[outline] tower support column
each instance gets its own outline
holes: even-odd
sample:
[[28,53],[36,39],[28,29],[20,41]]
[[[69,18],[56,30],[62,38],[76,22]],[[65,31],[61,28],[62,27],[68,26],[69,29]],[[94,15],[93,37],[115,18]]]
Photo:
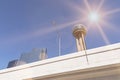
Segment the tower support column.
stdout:
[[77,26],[76,24],[73,30],[73,35],[76,39],[76,44],[78,52],[79,51],[86,50],[86,47],[84,38],[86,34],[86,30],[84,26],[85,25],[79,24]]

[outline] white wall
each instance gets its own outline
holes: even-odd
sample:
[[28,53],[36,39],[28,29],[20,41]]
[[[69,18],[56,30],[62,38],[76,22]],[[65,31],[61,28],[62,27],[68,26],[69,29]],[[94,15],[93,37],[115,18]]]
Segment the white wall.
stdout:
[[[9,69],[5,69],[0,71],[0,79],[3,80],[19,80],[30,79],[35,77],[44,78],[61,74],[61,75],[65,73],[66,75],[72,72],[75,73],[77,71],[82,71],[82,73],[87,70],[91,70],[91,73],[88,73],[82,74],[83,78],[85,74],[90,75],[88,74],[94,73],[94,69],[98,70],[96,69],[105,68],[109,73],[109,68],[114,66],[115,65],[120,64],[120,43],[116,44],[115,44],[98,48],[94,49],[88,50],[87,51],[88,56],[89,64],[87,63],[86,58],[84,51],[80,52],[78,52],[62,56],[53,58],[40,61],[28,64],[23,65],[16,67],[11,68]],[[108,69],[104,67],[102,66],[108,66]],[[60,80],[64,79],[64,76],[62,76],[62,78]],[[79,78],[80,78],[80,75],[76,76]],[[97,74],[100,75],[105,75],[103,74]],[[119,75],[118,73],[115,75]],[[107,72],[102,71],[105,73]],[[109,74],[111,75],[114,73]],[[76,73],[75,75],[77,75]],[[112,66],[109,66],[110,65]]]

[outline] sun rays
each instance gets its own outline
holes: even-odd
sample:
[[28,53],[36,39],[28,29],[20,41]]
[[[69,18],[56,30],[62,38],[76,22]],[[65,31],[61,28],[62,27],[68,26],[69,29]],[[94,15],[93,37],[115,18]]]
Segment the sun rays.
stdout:
[[105,44],[109,45],[110,43],[110,42],[107,37],[105,33],[100,25],[101,24],[96,24],[97,27],[105,43]]
[[[87,11],[83,10],[88,14],[82,14],[85,15],[81,18],[86,18],[84,17],[88,16],[88,19],[87,17],[85,23],[89,25],[89,26],[87,27],[89,31],[91,28],[89,27],[95,27],[93,28],[97,27],[103,39],[106,44],[110,44],[110,42],[108,38],[103,29],[105,28],[101,26],[107,25],[105,26],[109,27],[110,22],[109,24],[107,21],[103,20],[110,15],[114,14],[118,12],[120,12],[120,8],[106,11],[104,11],[106,12],[102,11],[102,7],[104,4],[104,0],[100,0],[99,4],[96,6],[96,9],[90,6],[89,2],[87,1],[89,0],[84,0],[84,3],[87,9],[85,10]],[[115,28],[111,26],[110,26],[111,28]]]
[[[74,12],[78,14],[77,16],[77,20],[73,19],[75,20],[69,20],[68,22],[60,24],[57,24],[56,28],[52,26],[49,26],[49,24],[46,28],[40,29],[42,28],[35,30],[37,31],[29,32],[27,33],[18,37],[14,37],[13,35],[13,39],[15,40],[10,40],[14,42],[15,41],[19,41],[27,39],[33,39],[31,38],[36,37],[48,34],[57,31],[55,30],[60,30],[65,28],[68,27],[73,26],[75,24],[79,23],[87,25],[87,30],[90,30],[97,27],[102,37],[102,38],[106,44],[110,44],[110,42],[108,38],[103,29],[106,28],[111,28],[112,30],[116,30],[116,31],[118,30],[114,27],[110,25],[113,25],[107,21],[106,20],[107,16],[108,18],[110,14],[111,16],[116,13],[120,12],[120,8],[114,9],[103,11],[103,9],[102,9],[104,6],[105,0],[97,0],[99,1],[98,4],[95,4],[91,6],[90,2],[87,0],[83,0],[83,3],[85,3],[81,5],[77,3],[74,3],[70,1],[66,2],[69,4],[66,4],[68,7],[69,8],[74,11]],[[76,18],[76,15],[75,16]],[[103,27],[104,26],[106,27]]]
[[[72,25],[79,23],[87,24],[87,29],[89,30],[93,28],[95,28],[96,28],[96,26],[99,31],[101,35],[103,40],[106,44],[110,44],[110,42],[108,38],[103,29],[104,29],[103,25],[104,26],[108,28],[111,28],[115,30],[116,29],[112,26],[109,25],[111,24],[107,21],[106,20],[105,18],[110,16],[108,15],[116,14],[114,13],[120,12],[120,8],[118,8],[116,9],[103,11],[102,9],[104,5],[105,0],[101,0],[97,3],[99,4],[94,4],[94,7],[90,5],[91,4],[87,1],[89,0],[84,0],[83,3],[84,3],[84,7],[80,5],[72,3],[73,2],[70,2],[66,5],[68,6],[72,9],[76,11],[77,15],[78,14],[80,15],[76,17],[80,18],[79,17],[81,18],[77,20],[73,20],[69,22],[57,25],[56,28],[52,27],[51,27],[48,29],[43,29],[42,31],[40,30],[39,32],[39,30],[36,32],[34,32],[32,33],[33,37],[36,36],[44,35],[55,31],[58,30],[63,29]],[[31,35],[30,37],[32,37]]]

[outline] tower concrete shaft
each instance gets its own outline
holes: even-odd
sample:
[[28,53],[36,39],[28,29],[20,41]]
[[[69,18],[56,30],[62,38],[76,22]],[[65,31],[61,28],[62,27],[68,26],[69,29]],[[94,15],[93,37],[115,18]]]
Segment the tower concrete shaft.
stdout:
[[78,24],[77,26],[76,24],[73,30],[73,35],[76,39],[77,50],[79,51],[86,50],[86,47],[84,38],[86,34],[86,30],[84,26],[85,25]]

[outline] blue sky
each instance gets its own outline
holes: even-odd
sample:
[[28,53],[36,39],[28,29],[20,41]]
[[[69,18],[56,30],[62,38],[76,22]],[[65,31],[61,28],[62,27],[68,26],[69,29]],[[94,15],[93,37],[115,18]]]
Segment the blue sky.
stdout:
[[[106,13],[110,11],[114,11],[108,15],[107,14],[103,20],[106,24],[104,24],[100,23],[103,33],[100,32],[99,28],[98,28],[94,25],[88,25],[87,21],[80,21],[75,23],[76,20],[82,20],[80,19],[85,17],[83,15],[78,9],[80,8],[86,12],[87,14],[87,8],[84,0],[0,0],[0,69],[6,68],[7,65],[9,61],[19,58],[21,54],[25,52],[29,52],[34,48],[47,48],[49,58],[53,57],[58,56],[58,39],[57,32],[59,32],[61,36],[61,44],[62,46],[61,51],[62,55],[68,54],[71,53],[76,52],[76,46],[74,37],[72,35],[72,30],[74,25],[78,23],[80,23],[86,25],[89,30],[87,31],[86,40],[87,48],[89,49],[104,46],[109,44],[107,42],[106,44],[106,37],[110,44],[112,44],[120,42],[120,35],[119,37],[120,31],[120,4],[119,6],[120,0],[104,0],[104,2],[101,7],[101,11],[102,9],[104,13]],[[102,0],[88,0],[90,7],[94,7],[94,8],[98,7],[98,6]],[[53,20],[56,24],[57,25],[53,25]],[[101,35],[105,33],[105,36]]]

